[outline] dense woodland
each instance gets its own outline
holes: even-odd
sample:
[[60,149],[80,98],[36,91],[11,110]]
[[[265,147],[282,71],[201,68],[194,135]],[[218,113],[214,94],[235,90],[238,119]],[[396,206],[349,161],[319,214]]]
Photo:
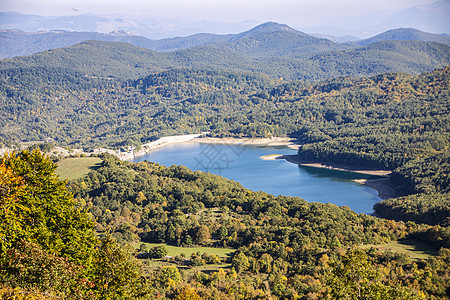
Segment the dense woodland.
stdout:
[[[115,149],[132,145],[137,146],[163,136],[209,131],[211,136],[256,137],[289,136],[300,144],[298,155],[300,160],[391,170],[391,182],[398,186],[399,197],[380,202],[374,208],[379,218],[353,212],[348,208],[246,190],[239,184],[214,175],[192,171],[182,166],[165,167],[149,162],[133,164],[105,155],[101,166],[82,179],[62,183],[54,174],[55,164],[38,150],[4,155],[0,162],[0,295],[5,298],[20,295],[37,299],[68,298],[81,299],[343,299],[349,295],[353,299],[445,299],[449,297],[450,227],[449,161],[450,131],[449,92],[450,74],[448,46],[440,43],[411,41],[385,41],[345,50],[323,40],[319,41],[298,35],[287,44],[274,43],[283,40],[279,33],[267,32],[263,36],[244,35],[232,43],[218,43],[169,53],[159,53],[125,44],[90,41],[68,48],[51,50],[27,57],[0,61],[0,144],[13,147],[25,141],[47,142],[31,148],[47,151],[54,145],[89,150],[100,146]],[[187,260],[183,257],[172,258],[161,268],[145,269],[122,244],[141,241],[187,247],[197,246],[230,247],[237,250],[226,262],[212,255],[197,253]],[[424,241],[439,252],[433,258],[413,260],[405,255],[380,249],[379,244],[404,240]],[[179,271],[186,265],[216,264],[217,272],[186,275]],[[162,246],[142,254],[153,261],[167,253]],[[315,51],[314,47],[331,47],[326,52]],[[416,75],[433,67],[443,68]]]
[[[428,211],[440,211],[439,224],[444,224],[448,216],[449,156],[449,67],[414,77],[403,73],[390,73],[364,78],[341,77],[318,83],[295,81],[284,83],[262,74],[184,69],[176,69],[153,74],[140,79],[123,81],[85,76],[78,72],[59,68],[25,68],[0,71],[2,100],[1,115],[1,136],[4,144],[17,143],[21,140],[47,140],[70,147],[83,147],[87,150],[100,146],[116,149],[129,145],[139,145],[163,136],[210,131],[213,136],[255,137],[290,136],[300,142],[299,158],[306,161],[319,161],[393,170],[391,180],[400,187],[399,192],[404,195],[420,193],[433,194],[444,203],[436,206],[430,201]],[[388,206],[405,207],[394,215],[392,211],[386,214],[386,203],[375,208],[379,215],[393,217],[397,220],[419,220],[405,217],[407,202],[391,200]]]
[[220,71],[251,72],[266,74],[274,78],[281,78],[287,80],[298,80],[319,81],[341,76],[370,76],[388,72],[405,72],[416,75],[436,68],[448,66],[450,62],[449,54],[450,46],[436,42],[416,41],[383,41],[361,47],[346,50],[331,41],[300,35],[294,39],[288,31],[281,33],[277,32],[267,33],[256,36],[246,36],[235,43],[204,45],[166,53],[149,50],[121,42],[87,41],[65,48],[52,49],[29,56],[16,57],[0,61],[0,70],[28,67],[63,68],[74,70],[92,76],[126,79],[137,79],[152,73],[177,68],[197,68]]
[[[319,298],[340,299],[349,295],[354,298],[369,297],[373,299],[444,299],[448,298],[449,234],[448,227],[422,225],[392,221],[354,213],[350,209],[329,204],[309,203],[294,197],[274,196],[261,192],[253,192],[245,189],[237,183],[215,175],[190,170],[181,166],[166,167],[150,162],[134,163],[122,162],[111,156],[104,156],[102,165],[86,177],[69,184],[69,190],[75,192],[76,200],[66,191],[65,184],[52,173],[57,166],[37,150],[4,156],[0,164],[2,193],[2,233],[0,279],[2,297],[22,296],[37,299],[50,299],[56,297],[79,299],[219,299]],[[196,265],[214,263],[220,267],[213,273],[196,273],[191,276],[182,276],[179,266],[187,263],[183,260],[173,260],[171,264],[142,274],[138,262],[116,240],[135,240],[138,235],[142,240],[187,246],[193,245],[231,246],[238,249],[228,262],[222,262],[212,255],[192,256],[189,262]],[[374,248],[378,244],[403,238],[420,239],[441,248],[438,256],[427,260],[412,260],[405,255]],[[158,257],[163,248],[151,256]],[[94,237],[94,228],[100,236]]]

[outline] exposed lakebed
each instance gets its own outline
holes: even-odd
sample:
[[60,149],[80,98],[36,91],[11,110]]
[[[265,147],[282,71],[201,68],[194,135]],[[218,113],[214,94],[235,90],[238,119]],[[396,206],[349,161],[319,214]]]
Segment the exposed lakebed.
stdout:
[[149,160],[166,166],[177,165],[183,165],[191,169],[217,174],[241,183],[244,187],[256,191],[262,191],[276,195],[297,196],[309,202],[333,203],[339,206],[347,205],[355,212],[369,214],[373,212],[373,205],[381,200],[376,189],[351,181],[355,179],[367,179],[374,178],[374,176],[356,173],[296,165],[281,159],[272,159],[266,160],[260,158],[271,154],[290,155],[296,154],[296,150],[287,148],[261,147],[244,145],[189,143],[183,143],[169,145],[153,151],[143,156],[135,158],[134,162]]

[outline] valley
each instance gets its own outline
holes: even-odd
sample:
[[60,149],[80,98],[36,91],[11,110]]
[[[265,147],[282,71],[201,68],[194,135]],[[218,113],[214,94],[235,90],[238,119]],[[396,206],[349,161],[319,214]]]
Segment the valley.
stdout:
[[354,299],[447,299],[449,294],[450,220],[450,49],[448,37],[410,29],[396,29],[356,42],[339,43],[310,35],[280,23],[268,22],[238,34],[202,34],[158,41],[136,36],[90,32],[54,32],[27,34],[17,31],[2,31],[0,70],[0,147],[5,150],[0,160],[0,298],[31,295],[41,299],[342,299],[352,294]]

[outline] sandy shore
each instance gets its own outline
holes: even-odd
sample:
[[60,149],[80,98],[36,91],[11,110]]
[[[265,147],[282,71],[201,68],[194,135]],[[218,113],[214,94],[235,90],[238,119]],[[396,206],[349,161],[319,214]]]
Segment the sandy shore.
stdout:
[[368,186],[377,190],[378,192],[378,196],[382,199],[387,199],[392,198],[397,196],[399,194],[397,192],[398,188],[394,186],[391,182],[389,178],[391,171],[386,170],[364,169],[358,168],[351,166],[347,166],[335,164],[322,163],[318,162],[312,162],[299,160],[296,155],[279,155],[273,159],[284,159],[292,163],[298,164],[300,165],[318,168],[323,168],[335,170],[346,171],[370,175],[379,176],[383,178],[371,179],[356,179],[352,181]]
[[205,137],[199,137],[201,138],[196,138],[190,141],[196,143],[203,143],[226,144],[234,144],[238,145],[240,144],[244,145],[263,146],[270,146],[274,147],[279,146],[285,146],[295,150],[299,149],[299,145],[294,143],[293,139],[286,137],[259,138],[239,138],[227,137],[223,138]]
[[335,170],[346,171],[364,174],[371,175],[386,177],[392,172],[388,170],[364,169],[350,166],[335,164],[325,163],[319,162],[303,161],[299,159],[297,155],[283,155],[278,158],[280,159],[284,159],[292,163],[298,164],[300,165],[318,168],[325,168]]
[[268,155],[260,156],[260,159],[265,160],[275,160],[279,159],[284,155],[276,154],[270,154]]
[[226,144],[262,146],[286,146],[297,151],[299,145],[295,144],[292,139],[285,137],[261,138],[230,138],[232,137],[221,138],[203,137],[209,132],[203,132],[205,133],[163,137],[155,141],[142,145],[139,151],[120,152],[107,149],[94,149],[95,154],[107,152],[117,156],[123,160],[131,160],[137,157],[145,155],[152,151],[168,145],[180,143],[203,143]]
[[208,133],[203,133],[199,134],[182,135],[176,136],[169,136],[163,137],[155,141],[145,144],[141,145],[141,150],[137,151],[128,152],[128,157],[122,160],[130,160],[136,157],[142,156],[152,151],[153,150],[158,149],[167,145],[175,144],[180,143],[185,143],[200,137]]
[[391,183],[389,178],[382,178],[378,179],[356,179],[352,181],[368,186],[377,190],[378,192],[378,196],[383,199],[385,200],[386,199],[393,198],[398,196],[397,189],[392,183]]

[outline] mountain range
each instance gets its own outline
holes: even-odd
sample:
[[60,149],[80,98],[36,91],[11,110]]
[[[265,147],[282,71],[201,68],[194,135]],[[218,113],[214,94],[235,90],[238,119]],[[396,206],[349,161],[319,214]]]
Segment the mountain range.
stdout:
[[379,34],[388,30],[399,28],[415,28],[427,32],[431,32],[437,34],[450,33],[450,2],[446,0],[442,0],[426,4],[413,6],[402,10],[383,10],[375,11],[362,15],[356,15],[351,17],[334,19],[311,26],[298,28],[308,33],[323,34],[341,37],[342,36],[355,36],[359,38],[367,38]]
[[[450,45],[450,37],[423,32],[412,28],[404,28],[388,31],[368,39],[346,43],[337,43],[328,39],[316,37],[296,30],[286,25],[272,22],[267,22],[251,29],[237,34],[229,34],[223,35],[202,33],[183,37],[153,40],[141,36],[137,36],[124,31],[116,31],[106,34],[94,32],[51,31],[45,32],[29,33],[17,30],[0,30],[0,58],[7,58],[28,55],[48,50],[71,46],[91,40],[111,42],[124,42],[139,47],[160,52],[171,52],[185,50],[197,47],[196,50],[187,52],[205,51],[210,52],[212,48],[218,53],[229,53],[225,56],[245,55],[245,58],[238,57],[243,62],[249,59],[266,58],[273,58],[278,61],[283,60],[282,64],[286,64],[286,60],[281,58],[306,58],[334,51],[342,51],[354,49],[361,46],[365,46],[382,41],[397,41],[402,40],[429,41],[437,42]],[[199,46],[210,49],[198,50]],[[298,62],[292,61],[287,64],[297,64]],[[259,68],[249,68],[254,71]],[[449,56],[445,52],[443,56]],[[186,54],[177,53],[182,56]]]
[[[114,31],[126,31],[152,39],[159,39],[184,36],[202,33],[222,34],[237,33],[248,30],[267,20],[249,20],[237,22],[224,22],[209,20],[181,20],[173,18],[152,16],[153,15],[136,15],[114,14],[107,15],[87,14],[79,14],[63,16],[52,16],[30,15],[14,12],[0,12],[0,29],[16,29],[28,32],[48,31],[55,30],[108,33]],[[333,40],[348,41],[358,39],[367,38],[395,28],[414,28],[424,31],[438,34],[445,33],[450,33],[450,10],[449,1],[434,1],[429,4],[412,6],[406,9],[373,11],[367,14],[344,18],[340,18],[309,25],[291,24],[294,28],[310,34],[317,34],[328,35]]]
[[[0,61],[0,69],[11,69],[35,67],[50,68],[54,67],[71,69],[92,76],[113,77],[125,79],[137,78],[151,73],[174,68],[188,68],[253,72],[266,74],[274,78],[312,80],[320,80],[340,76],[360,76],[373,75],[386,72],[406,72],[412,74],[417,74],[450,64],[450,46],[435,42],[413,41],[383,41],[359,47],[336,50],[335,48],[343,47],[330,41],[326,43],[316,38],[318,43],[310,43],[302,48],[293,48],[288,51],[277,42],[270,43],[269,39],[259,47],[255,46],[250,54],[238,48],[234,49],[216,48],[211,44],[170,52],[158,52],[122,42],[88,41],[68,47],[49,50],[26,56],[5,59]],[[265,40],[274,34],[270,32],[258,34],[252,37],[253,41]],[[285,56],[281,56],[277,51],[284,51]],[[286,32],[286,36],[291,36],[292,32]],[[312,37],[306,36],[306,40],[310,41]],[[291,42],[287,38],[286,45]],[[229,45],[236,45],[234,41]],[[272,57],[267,55],[273,53]]]

